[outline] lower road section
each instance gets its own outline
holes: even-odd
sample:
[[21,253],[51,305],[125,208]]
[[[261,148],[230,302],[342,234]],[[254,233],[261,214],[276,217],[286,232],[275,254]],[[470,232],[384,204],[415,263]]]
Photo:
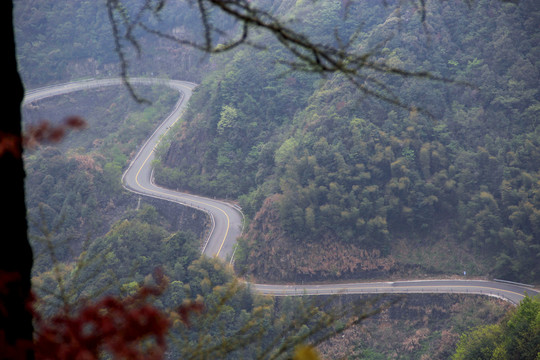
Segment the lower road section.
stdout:
[[[237,238],[241,235],[243,220],[242,213],[238,207],[226,202],[185,193],[157,186],[153,181],[151,164],[154,157],[154,152],[161,139],[175,122],[180,119],[196,84],[175,80],[142,78],[129,80],[134,84],[163,85],[178,90],[179,98],[173,110],[148,139],[134,158],[122,177],[122,183],[126,189],[142,195],[165,200],[196,208],[207,213],[212,222],[209,235],[202,249],[203,254],[229,260],[233,254]],[[263,294],[278,296],[355,294],[417,294],[426,293],[475,294],[498,297],[517,305],[527,294],[533,296],[539,293],[534,288],[520,284],[498,281],[470,280],[430,280],[412,281],[356,283],[339,283],[314,285],[284,284],[250,284],[251,288]],[[121,85],[122,79],[105,79],[101,80],[90,80],[70,83],[33,90],[26,93],[24,104],[44,98],[80,90],[106,86]]]
[[251,287],[261,293],[276,296],[326,295],[349,294],[432,294],[436,293],[453,294],[473,294],[497,297],[511,302],[517,304],[524,298],[525,294],[533,296],[539,293],[530,287],[518,284],[504,283],[495,281],[473,280],[424,280],[422,281],[408,281],[386,282],[329,284],[315,285],[284,285],[262,284],[252,284]]

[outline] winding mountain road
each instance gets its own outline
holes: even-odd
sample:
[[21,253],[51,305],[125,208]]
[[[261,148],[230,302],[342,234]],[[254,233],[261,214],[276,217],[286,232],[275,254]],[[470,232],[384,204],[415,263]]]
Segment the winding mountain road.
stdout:
[[[156,129],[141,148],[124,173],[122,179],[123,186],[130,191],[142,195],[165,200],[196,208],[207,213],[212,221],[212,227],[202,251],[207,256],[229,260],[233,255],[236,240],[242,231],[243,216],[238,206],[226,202],[176,191],[157,186],[152,179],[152,161],[154,157],[154,150],[170,127],[182,116],[193,90],[197,85],[190,82],[164,79],[144,78],[129,79],[134,84],[167,86],[179,92],[179,98],[170,114]],[[517,305],[526,294],[535,295],[539,292],[526,285],[501,281],[473,280],[466,279],[458,280],[427,280],[384,282],[327,284],[314,285],[250,284],[253,289],[264,294],[276,296],[323,295],[340,294],[379,294],[434,293],[477,294],[498,297]],[[45,98],[76,91],[107,86],[122,86],[122,80],[118,78],[113,79],[89,80],[68,83],[31,90],[26,92],[23,105]]]

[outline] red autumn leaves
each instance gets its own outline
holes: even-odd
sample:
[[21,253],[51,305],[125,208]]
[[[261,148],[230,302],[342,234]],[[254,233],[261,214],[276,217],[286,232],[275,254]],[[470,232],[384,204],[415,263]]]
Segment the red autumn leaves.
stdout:
[[16,134],[0,132],[0,156],[2,156],[6,153],[10,153],[15,157],[19,158],[21,155],[21,145],[25,148],[34,148],[40,144],[47,143],[57,143],[64,138],[65,134],[70,130],[80,130],[86,126],[86,121],[80,117],[76,116],[71,116],[64,119],[60,124],[56,125],[52,124],[47,120],[43,120],[35,125],[29,125],[22,137]]
[[100,301],[86,306],[75,316],[59,314],[39,325],[39,332],[35,342],[36,358],[62,360],[74,359],[81,360],[99,359],[102,352],[109,353],[115,359],[162,359],[165,350],[166,336],[170,325],[166,314],[158,310],[150,304],[142,302],[137,297],[123,298],[107,297]]
[[23,137],[23,146],[31,148],[45,142],[56,143],[62,140],[68,130],[78,130],[84,128],[86,125],[86,121],[80,117],[76,116],[71,116],[64,119],[63,122],[58,125],[54,125],[45,120],[42,121],[36,125],[27,126],[26,133]]
[[[162,359],[166,349],[166,338],[171,325],[169,314],[154,307],[149,298],[162,294],[168,284],[168,280],[161,270],[157,269],[153,275],[156,285],[146,285],[140,288],[133,296],[123,297],[108,296],[98,302],[85,305],[77,314],[73,316],[63,312],[46,321],[37,318],[37,336],[35,340],[36,359],[49,360],[66,360],[70,359],[81,360],[99,359],[102,352],[109,353],[113,359],[153,360]],[[205,308],[202,303],[195,302],[180,306],[176,311],[185,325],[189,327],[189,314],[195,312],[199,313]]]
[[[0,346],[23,359],[25,351],[32,347],[36,360],[98,360],[105,353],[110,355],[112,359],[149,360],[163,359],[166,349],[166,339],[171,326],[170,313],[157,309],[152,303],[152,297],[161,295],[169,283],[167,278],[159,268],[154,274],[155,285],[143,285],[134,295],[125,297],[115,296],[108,296],[96,302],[87,301],[77,312],[69,306],[50,318],[44,319],[36,311],[32,310],[35,322],[35,334],[33,344],[19,342],[9,345],[0,333]],[[175,311],[184,325],[190,326],[189,317],[191,313],[201,313],[205,307],[201,302],[190,302],[181,306]],[[12,282],[9,272],[0,278],[0,285]],[[0,286],[0,291],[6,286]]]

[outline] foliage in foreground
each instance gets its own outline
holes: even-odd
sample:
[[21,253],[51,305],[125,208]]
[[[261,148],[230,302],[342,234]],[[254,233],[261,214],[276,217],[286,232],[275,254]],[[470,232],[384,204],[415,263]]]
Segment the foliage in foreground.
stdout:
[[481,360],[487,359],[498,360],[512,359],[535,360],[540,359],[540,296],[534,297],[526,297],[515,310],[508,314],[507,318],[498,324],[482,326],[470,332],[463,335],[452,359],[456,360],[476,359]]
[[[335,308],[328,306],[325,300],[296,298],[282,301],[254,294],[248,285],[235,277],[231,267],[216,259],[200,257],[197,237],[188,232],[169,233],[161,224],[165,221],[154,208],[145,206],[140,210],[118,221],[107,234],[95,240],[74,263],[58,263],[50,270],[35,276],[33,285],[39,300],[35,305],[38,315],[36,345],[59,358],[69,359],[84,355],[91,359],[104,352],[116,358],[149,358],[158,359],[164,356],[185,359],[282,359],[296,356],[312,356],[315,351],[306,344],[315,345],[343,330],[344,326],[358,323],[387,306],[391,301],[377,299]],[[160,271],[156,272],[154,264],[161,264]],[[297,348],[302,343],[305,347]]]

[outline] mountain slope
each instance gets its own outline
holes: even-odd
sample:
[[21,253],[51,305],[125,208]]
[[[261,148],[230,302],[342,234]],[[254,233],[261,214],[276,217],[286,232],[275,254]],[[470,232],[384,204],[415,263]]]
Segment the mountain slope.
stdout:
[[[492,1],[481,1],[471,4],[430,3],[425,24],[411,8],[396,9],[369,2],[349,9],[349,18],[366,23],[356,41],[358,47],[372,48],[380,44],[379,57],[404,69],[423,71],[469,83],[460,85],[384,75],[377,78],[406,103],[418,107],[420,111],[408,111],[362,94],[339,75],[323,80],[314,75],[286,71],[275,59],[286,57],[277,45],[265,53],[246,48],[215,61],[216,72],[205,80],[194,95],[185,124],[158,165],[156,177],[161,184],[221,197],[239,198],[245,212],[253,221],[238,260],[260,277],[287,278],[309,273],[319,276],[367,276],[361,266],[351,266],[350,255],[358,265],[365,262],[364,254],[378,254],[368,261],[393,265],[392,270],[403,274],[409,266],[419,266],[423,272],[490,274],[520,281],[539,281],[540,228],[539,139],[536,121],[540,107],[538,100],[538,40],[539,6],[530,0],[517,5]],[[306,14],[300,25],[323,40],[336,27],[345,32],[352,23],[340,22],[339,6],[333,7],[306,8],[300,4],[290,5],[291,14]],[[429,255],[415,264],[398,261],[404,249],[421,248],[423,252],[439,250],[449,244],[456,256],[442,264],[430,264]],[[331,245],[335,247],[319,264],[309,265],[313,252],[322,253]],[[272,274],[259,268],[266,262],[275,264],[272,253],[282,265]],[[284,261],[277,249],[286,254],[295,249],[292,263]]]

